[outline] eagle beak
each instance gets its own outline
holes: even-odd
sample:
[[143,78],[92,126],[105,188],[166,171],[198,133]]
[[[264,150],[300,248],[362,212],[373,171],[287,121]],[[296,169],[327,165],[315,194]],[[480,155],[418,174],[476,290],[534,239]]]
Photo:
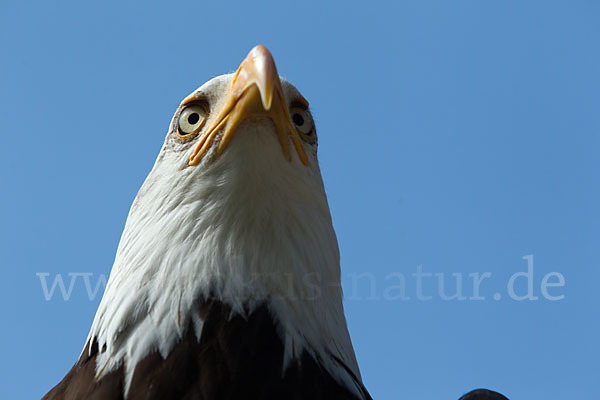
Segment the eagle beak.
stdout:
[[[218,133],[224,128],[220,141],[216,150],[215,159],[222,155],[226,149],[240,123],[250,116],[268,117],[274,122],[282,150],[286,159],[291,160],[289,145],[289,138],[291,138],[300,160],[305,165],[309,164],[305,149],[293,124],[285,101],[281,84],[274,60],[270,52],[262,44],[254,47],[240,65],[236,73],[223,108],[204,133],[190,158],[189,165],[193,166],[199,164],[210,148]],[[184,100],[183,105],[196,100],[193,95]]]

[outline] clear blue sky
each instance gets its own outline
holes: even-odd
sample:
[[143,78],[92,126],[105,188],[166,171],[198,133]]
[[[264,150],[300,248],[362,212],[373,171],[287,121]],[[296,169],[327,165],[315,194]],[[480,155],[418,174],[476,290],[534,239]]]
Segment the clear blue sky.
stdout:
[[[455,399],[469,388],[493,387],[515,400],[590,398],[597,395],[600,324],[599,282],[600,198],[600,5],[593,1],[520,1],[276,2],[225,2],[35,1],[3,0],[0,6],[0,124],[2,132],[0,219],[1,316],[1,398],[37,399],[62,378],[79,355],[101,296],[90,301],[81,275],[76,279],[69,302],[58,291],[47,302],[38,273],[46,273],[49,284],[59,274],[88,273],[93,287],[101,274],[108,275],[130,204],[155,160],[173,112],[182,98],[211,77],[234,70],[253,45],[261,43],[270,48],[281,72],[309,98],[319,128],[321,165],[340,242],[348,321],[365,382],[375,400],[396,399],[426,400]],[[539,299],[518,301],[511,298],[507,284],[513,274],[527,271],[527,255],[533,255],[533,295]],[[552,271],[561,274],[565,285],[548,287],[547,294],[562,300],[547,300],[541,290],[542,279]],[[461,275],[465,300],[445,300],[439,293],[439,276],[448,295],[455,292],[455,273]],[[474,300],[471,273],[492,274],[480,284],[480,300]],[[515,297],[527,293],[527,276],[514,280]],[[420,266],[422,272],[443,274],[424,278],[420,290],[414,276]],[[561,284],[557,274],[546,280],[549,284]],[[401,299],[401,276],[407,298]]]

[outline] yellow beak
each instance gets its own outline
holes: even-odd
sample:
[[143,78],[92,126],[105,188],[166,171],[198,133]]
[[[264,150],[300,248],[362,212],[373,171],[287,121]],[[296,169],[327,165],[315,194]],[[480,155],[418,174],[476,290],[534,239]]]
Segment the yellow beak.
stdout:
[[[189,165],[193,166],[199,164],[210,148],[217,134],[224,128],[221,139],[215,154],[215,159],[222,155],[240,123],[250,116],[262,116],[270,118],[274,122],[277,132],[279,141],[286,159],[291,160],[289,145],[290,137],[302,163],[308,165],[308,159],[305,149],[293,124],[284,98],[280,80],[274,60],[270,52],[262,44],[254,47],[240,65],[235,75],[226,101],[221,111],[204,133],[190,158]],[[183,105],[197,100],[193,95],[184,100]],[[306,106],[309,104],[302,98]]]

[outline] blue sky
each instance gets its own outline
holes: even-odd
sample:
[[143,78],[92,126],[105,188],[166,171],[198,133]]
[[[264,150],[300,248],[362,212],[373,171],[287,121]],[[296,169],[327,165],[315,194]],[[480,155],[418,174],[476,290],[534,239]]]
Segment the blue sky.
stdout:
[[[39,273],[47,273],[49,285],[59,273],[69,285],[69,273],[87,273],[93,289],[101,275],[108,275],[130,204],[156,158],[173,112],[182,98],[211,77],[234,70],[254,44],[264,43],[274,55],[280,71],[308,97],[319,129],[321,166],[340,243],[348,321],[365,383],[375,399],[456,399],[465,391],[479,386],[495,388],[513,399],[566,399],[592,396],[600,378],[599,223],[600,133],[600,6],[594,1],[542,1],[256,2],[88,2],[4,0],[0,5],[0,123],[2,127],[0,265],[3,274],[0,294],[3,398],[37,399],[62,378],[79,355],[101,296],[89,299],[82,275],[76,276],[69,301],[64,301],[58,289],[47,302]],[[537,300],[514,300],[509,293],[510,276],[528,270],[528,255],[533,255],[532,294]],[[466,300],[445,300],[440,293],[440,279],[446,295],[454,293],[458,275]],[[491,274],[480,284],[480,300],[473,300],[473,274]],[[522,297],[527,291],[527,276],[514,279],[514,292]],[[563,299],[551,301],[542,295],[542,280],[552,272],[546,294]],[[416,274],[419,269],[424,275],[419,299]]]

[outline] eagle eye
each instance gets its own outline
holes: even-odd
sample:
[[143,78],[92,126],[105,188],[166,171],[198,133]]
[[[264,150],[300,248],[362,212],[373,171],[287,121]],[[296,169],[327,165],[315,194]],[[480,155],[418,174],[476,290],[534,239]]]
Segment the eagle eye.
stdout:
[[208,116],[208,113],[206,105],[201,103],[195,103],[186,107],[180,112],[177,123],[177,134],[181,139],[188,140],[196,136],[202,128]]
[[297,106],[291,108],[290,113],[292,121],[301,138],[305,141],[311,144],[315,142],[314,126],[312,118],[310,114],[306,109]]

